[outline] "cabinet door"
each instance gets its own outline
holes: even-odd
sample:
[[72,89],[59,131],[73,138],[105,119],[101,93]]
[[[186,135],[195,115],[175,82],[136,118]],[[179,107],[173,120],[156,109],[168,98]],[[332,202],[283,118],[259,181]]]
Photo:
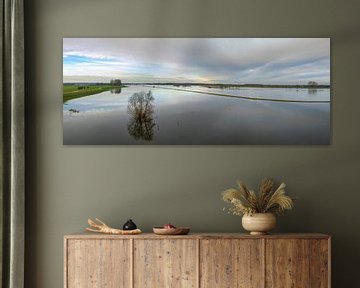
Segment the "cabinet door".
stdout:
[[309,246],[309,240],[303,239],[266,239],[266,288],[286,288],[290,287],[295,288],[300,288],[309,287],[309,273],[310,269]]
[[134,241],[134,288],[172,288],[177,287],[188,288],[197,287],[197,277],[198,273],[197,264],[197,240],[193,239],[140,239]]
[[258,288],[263,287],[264,283],[263,242],[259,239],[204,239],[200,241],[200,287],[225,288]]
[[115,240],[101,239],[97,240],[93,239],[77,239],[68,239],[66,252],[67,264],[65,279],[65,288],[72,288],[127,288],[131,287],[131,249],[130,240]]
[[330,240],[326,239],[312,239],[310,242],[310,288],[325,288],[330,287],[330,264],[331,266],[330,259]]

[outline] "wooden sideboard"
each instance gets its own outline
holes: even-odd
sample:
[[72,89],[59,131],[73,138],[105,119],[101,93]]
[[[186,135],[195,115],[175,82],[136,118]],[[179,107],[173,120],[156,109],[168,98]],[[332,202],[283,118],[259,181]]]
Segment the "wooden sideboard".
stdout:
[[274,234],[262,236],[252,236],[245,234],[192,234],[184,236],[160,236],[153,234],[144,234],[133,236],[121,236],[90,234],[65,235],[64,242],[64,288],[171,288],[175,287],[190,288],[233,288],[237,287],[246,288],[327,288],[331,286],[330,237],[322,234]]

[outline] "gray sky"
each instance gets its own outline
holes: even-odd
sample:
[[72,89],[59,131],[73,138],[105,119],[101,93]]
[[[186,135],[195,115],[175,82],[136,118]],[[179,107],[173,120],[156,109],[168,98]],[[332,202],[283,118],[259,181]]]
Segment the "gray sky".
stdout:
[[113,78],[118,78],[125,82],[197,82],[220,83],[249,83],[272,84],[305,84],[309,81],[316,81],[322,84],[330,84],[330,38],[325,38],[63,38],[63,82],[106,82]]

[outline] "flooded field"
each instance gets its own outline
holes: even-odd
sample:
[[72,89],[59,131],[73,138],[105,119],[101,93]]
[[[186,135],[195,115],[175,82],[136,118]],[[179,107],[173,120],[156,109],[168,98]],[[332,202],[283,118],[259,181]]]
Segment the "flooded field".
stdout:
[[163,86],[134,85],[120,89],[108,91],[67,101],[63,106],[63,142],[67,145],[73,145],[168,144],[188,144],[209,145],[216,144],[245,145],[252,144],[269,145],[273,144],[277,145],[290,144],[324,145],[330,143],[330,89],[265,88],[230,88],[224,89],[201,86]]

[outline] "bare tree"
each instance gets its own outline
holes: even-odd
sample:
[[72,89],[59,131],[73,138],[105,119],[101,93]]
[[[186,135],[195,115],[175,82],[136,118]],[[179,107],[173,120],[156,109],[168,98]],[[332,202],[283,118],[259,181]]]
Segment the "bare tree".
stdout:
[[121,86],[122,85],[122,81],[119,79],[114,79],[110,80],[110,85],[117,86]]
[[308,86],[315,87],[319,85],[316,81],[309,81],[308,84]]

